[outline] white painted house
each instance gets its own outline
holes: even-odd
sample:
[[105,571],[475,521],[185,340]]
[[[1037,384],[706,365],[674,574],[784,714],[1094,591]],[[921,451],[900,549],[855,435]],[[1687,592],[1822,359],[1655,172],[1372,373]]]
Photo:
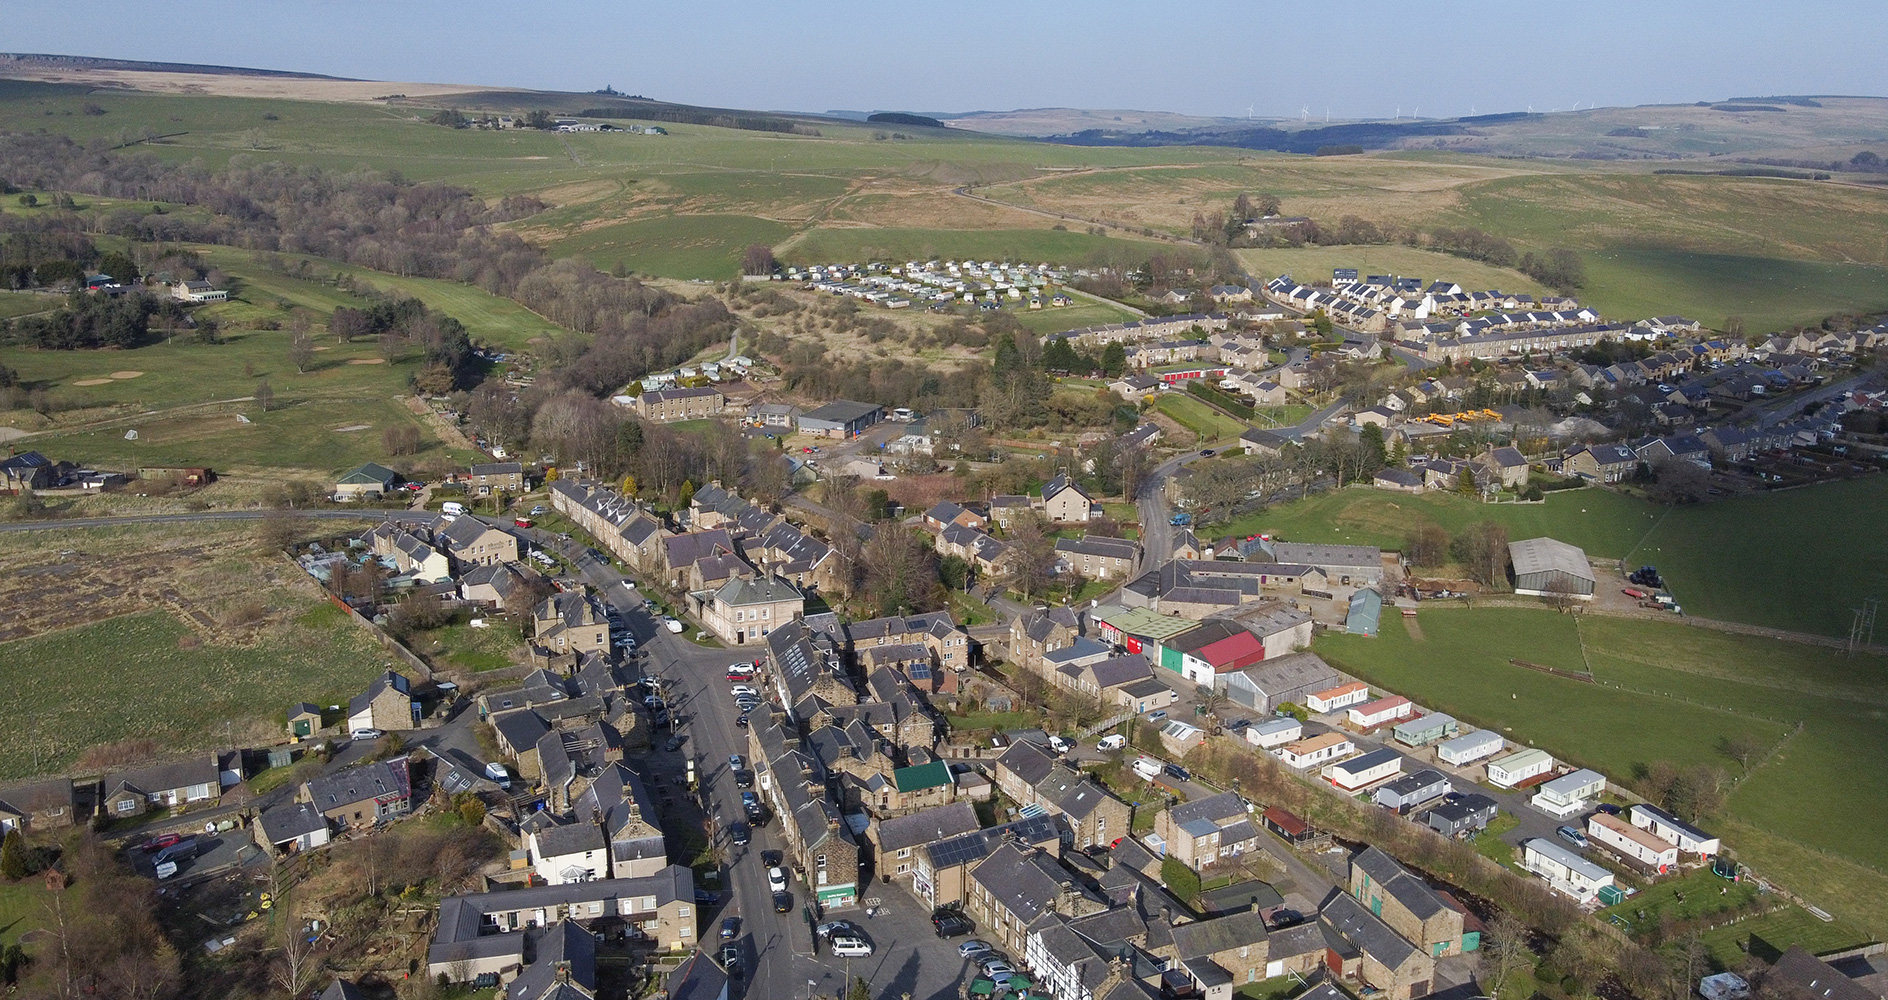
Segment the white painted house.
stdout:
[[577,823],[534,830],[526,838],[534,871],[546,884],[557,885],[592,881],[607,876],[609,868],[608,848],[600,828],[593,823]]

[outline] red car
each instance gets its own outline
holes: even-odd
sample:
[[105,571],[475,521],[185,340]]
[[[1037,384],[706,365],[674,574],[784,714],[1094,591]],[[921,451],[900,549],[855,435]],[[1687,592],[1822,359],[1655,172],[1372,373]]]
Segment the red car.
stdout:
[[180,842],[182,838],[177,834],[165,834],[150,839],[142,843],[140,849],[148,853],[153,853],[174,845]]
[[1623,594],[1634,599],[1643,599],[1647,597],[1646,593],[1640,590],[1633,588],[1624,588],[1622,591]]

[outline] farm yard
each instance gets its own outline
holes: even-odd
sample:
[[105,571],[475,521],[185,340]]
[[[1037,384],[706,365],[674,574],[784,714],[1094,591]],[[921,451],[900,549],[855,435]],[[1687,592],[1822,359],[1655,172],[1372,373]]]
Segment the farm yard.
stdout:
[[284,706],[295,700],[343,701],[384,667],[386,656],[367,632],[351,625],[294,566],[257,554],[252,528],[194,524],[40,532],[0,537],[0,557],[17,570],[0,581],[0,628],[0,726],[11,735],[0,746],[0,780],[66,770],[90,747],[131,739],[149,739],[180,751],[274,738]]
[[[1730,782],[1725,806],[1704,824],[1719,830],[1742,861],[1875,935],[1888,929],[1873,901],[1888,888],[1888,850],[1876,832],[1888,821],[1888,759],[1869,749],[1888,744],[1888,662],[1877,656],[1846,657],[1829,648],[1710,631],[1673,622],[1562,615],[1542,608],[1426,608],[1419,615],[1423,640],[1414,641],[1400,618],[1386,618],[1378,638],[1331,634],[1319,639],[1314,649],[1340,669],[1445,712],[1629,783],[1654,762],[1720,768]],[[1745,768],[1720,749],[1729,738],[1752,739],[1762,750]],[[1593,676],[1587,683],[1514,667],[1513,659]]]

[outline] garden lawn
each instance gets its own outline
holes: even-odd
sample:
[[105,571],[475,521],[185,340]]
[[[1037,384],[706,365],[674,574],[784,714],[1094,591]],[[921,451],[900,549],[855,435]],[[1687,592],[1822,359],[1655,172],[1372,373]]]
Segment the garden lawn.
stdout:
[[1226,439],[1235,439],[1250,427],[1246,424],[1191,395],[1177,392],[1159,394],[1154,404],[1155,408],[1202,437],[1202,441],[1209,444]]
[[[279,732],[286,705],[303,700],[324,704],[347,700],[384,668],[385,653],[364,631],[339,621],[338,616],[310,613],[329,606],[297,597],[271,607],[270,620],[252,643],[242,645],[206,638],[166,611],[151,611],[105,619],[97,623],[0,644],[0,729],[10,734],[0,745],[0,779],[20,778],[63,770],[87,747],[134,737],[151,739],[173,751],[206,750],[269,731]],[[187,648],[192,638],[202,638],[201,647]]]
[[[1888,890],[1888,843],[1878,832],[1888,825],[1888,760],[1878,750],[1888,743],[1888,663],[1879,657],[1846,658],[1834,649],[1713,631],[1676,622],[1556,614],[1543,608],[1435,608],[1420,612],[1425,641],[1412,642],[1400,618],[1387,618],[1378,638],[1331,634],[1318,639],[1315,650],[1342,670],[1478,726],[1498,729],[1514,743],[1539,745],[1566,762],[1595,768],[1622,782],[1653,761],[1719,767],[1737,781],[1720,815],[1707,819],[1739,857],[1828,910],[1878,934],[1888,923],[1867,900]],[[1718,746],[1735,734],[1753,736],[1766,751],[1747,776]],[[1595,675],[1590,685],[1512,666],[1512,658]]]
[[18,883],[0,882],[0,948],[17,943],[21,936],[40,927],[46,918],[43,904],[49,896],[42,879],[33,876]]

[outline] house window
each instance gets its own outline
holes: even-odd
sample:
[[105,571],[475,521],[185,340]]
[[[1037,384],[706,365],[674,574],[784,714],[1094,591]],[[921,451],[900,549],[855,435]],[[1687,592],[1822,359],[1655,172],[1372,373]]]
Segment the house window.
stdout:
[[745,611],[737,611],[736,616],[737,622],[745,622]]
[[137,804],[135,800],[131,799],[119,800],[115,805],[116,811],[120,813],[130,813],[135,809]]
[[686,917],[690,916],[691,907],[687,906],[679,906],[678,916],[682,917]]
[[770,608],[763,608],[760,612],[760,618],[764,620],[770,619]]

